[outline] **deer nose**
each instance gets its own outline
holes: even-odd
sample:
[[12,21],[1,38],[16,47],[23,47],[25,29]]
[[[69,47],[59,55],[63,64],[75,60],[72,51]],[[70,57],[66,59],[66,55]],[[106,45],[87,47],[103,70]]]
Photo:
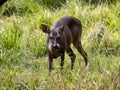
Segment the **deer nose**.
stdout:
[[55,45],[54,43],[53,48],[58,49],[58,47],[56,43]]

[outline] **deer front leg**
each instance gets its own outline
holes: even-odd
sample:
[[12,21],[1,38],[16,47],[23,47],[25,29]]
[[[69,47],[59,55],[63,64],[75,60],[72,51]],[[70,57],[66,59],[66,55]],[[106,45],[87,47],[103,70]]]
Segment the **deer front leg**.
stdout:
[[49,75],[50,73],[53,68],[52,63],[53,65],[53,58],[49,55],[48,63],[50,64],[48,65],[49,71]]

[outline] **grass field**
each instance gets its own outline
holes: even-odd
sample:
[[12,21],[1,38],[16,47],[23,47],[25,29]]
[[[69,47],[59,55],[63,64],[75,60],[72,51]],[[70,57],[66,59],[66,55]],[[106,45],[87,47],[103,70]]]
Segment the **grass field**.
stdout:
[[[65,0],[61,0],[62,2],[58,0],[54,4],[54,0],[24,0],[8,0],[4,5],[0,7],[0,90],[119,90],[120,88],[120,4],[119,0],[113,3],[108,0],[110,2],[106,2],[97,4],[88,2],[84,2],[81,0],[69,0],[65,2]],[[89,65],[86,69],[85,64],[83,59],[76,49],[72,46],[75,53],[77,57],[73,71],[70,70],[70,59],[66,53],[65,59],[65,63],[64,68],[61,72],[60,67],[60,58],[54,59],[54,69],[50,75],[48,75],[48,58],[46,54],[45,45],[45,39],[46,35],[41,31],[41,24],[44,23],[50,26],[59,18],[66,15],[73,16],[80,20],[83,26],[82,43],[84,48],[88,55]]]

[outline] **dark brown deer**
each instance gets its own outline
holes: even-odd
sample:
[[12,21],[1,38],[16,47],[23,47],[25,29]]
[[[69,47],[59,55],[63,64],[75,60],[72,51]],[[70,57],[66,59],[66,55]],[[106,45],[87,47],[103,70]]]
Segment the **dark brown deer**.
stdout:
[[73,52],[70,46],[71,44],[71,42],[83,57],[85,61],[86,67],[88,64],[88,62],[87,55],[83,48],[81,43],[82,27],[81,23],[77,18],[70,16],[65,16],[63,17],[58,20],[52,25],[51,29],[49,29],[47,25],[43,24],[42,25],[42,31],[45,33],[47,33],[46,47],[48,55],[49,65],[49,72],[51,72],[53,60],[53,58],[57,58],[57,57],[61,56],[61,67],[62,69],[64,64],[64,60],[65,50],[70,57],[71,59],[71,69],[73,69],[74,64],[76,56]]

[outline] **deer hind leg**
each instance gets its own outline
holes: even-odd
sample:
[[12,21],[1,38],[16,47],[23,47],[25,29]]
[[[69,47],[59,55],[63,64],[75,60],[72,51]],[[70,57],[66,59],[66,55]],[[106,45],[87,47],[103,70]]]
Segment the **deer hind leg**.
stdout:
[[82,47],[81,41],[77,41],[79,42],[75,42],[73,43],[75,47],[79,52],[81,54],[85,61],[85,65],[87,66],[88,65],[88,61],[87,54]]
[[73,52],[71,48],[69,47],[66,52],[67,52],[67,53],[71,59],[71,71],[73,69],[76,56]]

